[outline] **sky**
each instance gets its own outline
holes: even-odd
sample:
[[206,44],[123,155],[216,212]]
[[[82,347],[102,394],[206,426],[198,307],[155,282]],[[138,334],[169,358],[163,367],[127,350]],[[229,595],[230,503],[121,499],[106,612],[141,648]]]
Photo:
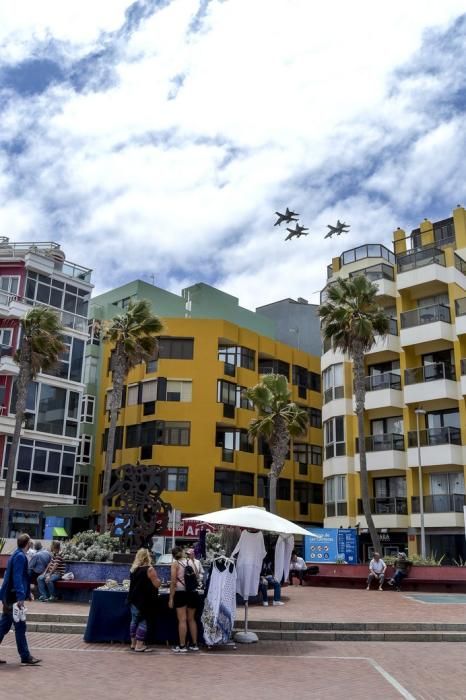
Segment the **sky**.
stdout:
[[[238,297],[242,305],[251,308],[287,297],[303,297],[317,303],[331,258],[352,247],[375,240],[391,247],[393,229],[399,226],[409,232],[426,217],[434,221],[448,217],[458,203],[466,205],[466,12],[461,0],[393,0],[389,3],[297,0],[22,0],[14,2],[0,1],[0,233],[13,241],[52,240],[61,243],[68,259],[92,268],[97,294],[137,278],[176,292],[193,283],[206,282]],[[298,212],[310,235],[285,242],[286,227],[274,227],[275,212],[288,206]],[[327,226],[338,219],[351,223],[349,234],[324,241]]]

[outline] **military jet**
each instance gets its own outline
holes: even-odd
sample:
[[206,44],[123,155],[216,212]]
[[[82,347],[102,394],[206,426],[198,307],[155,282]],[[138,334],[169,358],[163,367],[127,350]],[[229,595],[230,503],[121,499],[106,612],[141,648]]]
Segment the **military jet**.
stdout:
[[285,241],[290,240],[294,237],[298,238],[303,235],[305,236],[309,234],[307,233],[309,229],[299,225],[300,224],[296,224],[296,228],[294,229],[287,228],[286,230],[289,231],[289,235],[285,238]]
[[275,213],[278,217],[277,221],[275,222],[274,226],[281,225],[282,221],[288,224],[293,221],[297,221],[299,216],[297,213],[290,211],[287,206],[285,215],[277,211]]
[[338,220],[336,226],[326,225],[329,231],[324,238],[331,238],[335,234],[339,236],[343,233],[348,233],[350,226],[344,222],[343,223]]

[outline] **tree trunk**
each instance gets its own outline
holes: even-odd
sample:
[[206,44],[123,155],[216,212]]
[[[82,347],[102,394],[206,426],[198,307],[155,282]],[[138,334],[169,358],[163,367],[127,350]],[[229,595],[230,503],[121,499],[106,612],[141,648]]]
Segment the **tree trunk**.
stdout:
[[123,346],[115,348],[113,359],[114,366],[112,372],[112,378],[113,386],[110,401],[110,422],[107,443],[102,491],[102,504],[100,520],[100,533],[105,533],[107,529],[108,510],[107,495],[110,489],[113,459],[115,447],[115,441],[118,416],[121,405],[123,387],[126,374],[126,359]]
[[2,518],[0,533],[1,537],[9,537],[9,520],[11,505],[11,495],[14,481],[16,462],[26,406],[28,386],[31,379],[30,349],[29,344],[25,338],[22,343],[18,377],[16,382],[17,398],[16,403],[15,426],[9,453],[5,486],[5,492],[3,501]]
[[367,470],[364,421],[365,397],[364,356],[362,345],[357,344],[352,353],[355,392],[358,433],[360,468],[360,483],[363,512],[366,520],[374,550],[380,552],[380,541],[373,520],[370,507],[369,487]]
[[272,462],[269,477],[269,512],[276,514],[276,499],[277,483],[284,466],[288,450],[290,435],[284,419],[277,415],[274,420],[274,432],[269,442],[269,446],[272,457]]

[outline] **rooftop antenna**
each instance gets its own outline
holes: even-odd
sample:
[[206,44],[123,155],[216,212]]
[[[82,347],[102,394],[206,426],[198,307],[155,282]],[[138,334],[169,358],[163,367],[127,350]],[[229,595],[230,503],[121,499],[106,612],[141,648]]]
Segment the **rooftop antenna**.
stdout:
[[185,318],[190,318],[191,316],[192,303],[191,298],[190,292],[188,289],[187,293],[185,305]]

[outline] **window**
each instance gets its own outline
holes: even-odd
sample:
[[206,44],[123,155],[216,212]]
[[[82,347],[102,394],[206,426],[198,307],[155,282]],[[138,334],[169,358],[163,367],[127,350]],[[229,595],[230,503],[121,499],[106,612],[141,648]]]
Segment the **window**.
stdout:
[[231,345],[219,344],[218,349],[218,359],[228,365],[235,366],[239,366],[248,369],[255,370],[255,351],[246,347]]
[[99,346],[101,339],[101,321],[94,319],[89,319],[88,324],[88,335],[87,344],[92,345]]
[[157,380],[149,380],[151,381],[146,381],[141,384],[142,389],[141,396],[141,401],[143,404],[157,400]]
[[346,454],[344,432],[344,416],[338,416],[328,420],[324,424],[325,458],[328,459]]
[[188,468],[184,467],[170,467],[166,468],[167,478],[165,490],[168,491],[188,491]]
[[193,352],[194,338],[181,338],[159,337],[158,340],[158,354],[160,359],[193,359]]
[[163,444],[168,445],[173,445],[186,446],[190,444],[190,422],[165,422],[163,436]]
[[231,470],[215,469],[214,492],[232,496],[235,495],[254,496],[254,474],[247,472],[235,471]]
[[0,348],[10,348],[12,344],[12,337],[13,333],[12,329],[1,328],[0,331]]
[[83,380],[85,384],[96,384],[98,375],[98,359],[93,357],[88,356],[85,360],[84,367],[84,380]]
[[248,433],[248,431],[244,429],[233,429],[217,428],[216,435],[216,447],[222,447],[228,457],[228,451],[232,452],[236,450],[254,453],[254,444]]
[[[293,456],[294,461],[303,464],[322,465],[322,448],[317,445],[311,445],[304,443],[294,443]],[[307,473],[307,469],[306,471],[303,473]]]
[[83,396],[81,411],[81,422],[86,423],[94,423],[95,401],[95,397],[91,395],[87,394]]
[[[123,427],[117,425],[115,433],[114,452],[118,449],[122,449],[123,445]],[[107,451],[107,447],[109,430],[108,427],[103,434],[102,443],[102,450],[103,452]],[[114,453],[113,462],[115,459],[115,455]]]
[[403,416],[394,416],[390,417],[371,420],[371,436],[379,435],[394,434],[403,435],[404,432],[403,427]]
[[[38,304],[51,306],[63,311],[62,322],[79,330],[86,330],[87,322],[89,291],[64,282],[28,270],[24,297],[30,302]],[[79,319],[70,318],[71,314],[85,318]]]
[[279,478],[277,481],[277,500],[291,500],[291,480],[284,478]]
[[301,398],[306,398],[307,394],[308,380],[308,372],[306,368],[296,365],[292,365],[292,383],[297,386],[300,391],[299,394]]
[[308,411],[310,425],[311,427],[320,428],[322,427],[322,413],[321,409],[311,407],[307,409]]
[[84,434],[80,436],[79,443],[77,458],[78,463],[85,464],[90,464],[92,455],[92,436]]
[[248,388],[240,386],[236,386],[236,407],[245,409],[250,410],[254,410],[253,404],[251,400],[247,398],[246,392]]
[[217,401],[226,405],[236,406],[236,393],[237,385],[231,382],[226,381],[222,380],[218,380]]
[[188,402],[192,402],[192,381],[176,380],[169,380],[168,378],[167,382],[166,401]]
[[56,365],[47,370],[46,374],[59,377],[73,381],[80,382],[82,381],[85,342],[81,340],[64,334],[62,338],[65,348],[61,354]]
[[14,276],[2,275],[0,278],[0,299],[4,299],[6,297],[14,296],[18,294],[19,282],[19,276]]
[[439,428],[460,428],[460,417],[458,409],[447,409],[445,410],[441,410],[428,412],[426,416],[426,427],[430,429]]
[[406,477],[402,476],[393,476],[395,477],[373,478],[374,497],[377,498],[400,497],[406,497]]
[[76,505],[87,505],[88,495],[88,487],[89,477],[86,475],[76,475],[74,481],[73,494],[75,498]]
[[289,380],[290,369],[290,365],[288,363],[278,360],[270,358],[259,358],[258,363],[258,370],[259,374],[269,374],[271,373],[284,375]]
[[344,396],[343,364],[339,363],[331,366],[324,370],[322,375],[323,379],[323,390],[324,394],[323,398],[324,404],[332,400],[345,397]]
[[138,404],[138,400],[139,388],[137,384],[133,384],[135,385],[129,385],[127,389],[127,406],[137,405]]
[[342,516],[347,514],[346,491],[346,476],[335,476],[325,479],[325,497],[326,517]]
[[[19,445],[15,475],[19,490],[53,494],[72,495],[76,453],[76,448],[47,442],[22,438]],[[9,436],[4,454],[3,478],[6,478],[8,460],[11,443],[11,439]]]
[[321,378],[320,374],[309,371],[308,374],[308,389],[315,391],[319,393],[321,392]]

